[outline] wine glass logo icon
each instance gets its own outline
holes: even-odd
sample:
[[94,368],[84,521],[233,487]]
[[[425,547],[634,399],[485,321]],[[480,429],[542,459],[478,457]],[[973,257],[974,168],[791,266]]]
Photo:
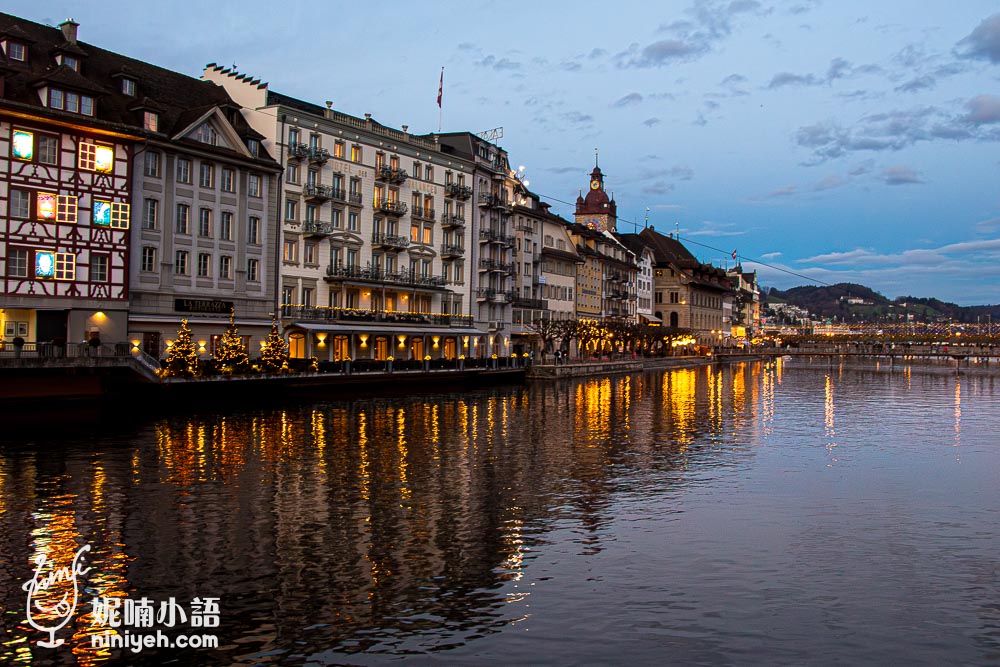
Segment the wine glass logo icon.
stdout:
[[55,633],[66,625],[74,615],[79,597],[79,578],[89,572],[91,568],[84,569],[84,554],[92,549],[89,544],[83,546],[76,552],[71,567],[56,568],[50,565],[46,555],[40,553],[35,559],[36,567],[31,579],[24,582],[22,589],[27,592],[27,622],[39,631],[50,633],[48,638],[37,641],[40,647],[54,648],[65,643],[62,638],[56,639]]

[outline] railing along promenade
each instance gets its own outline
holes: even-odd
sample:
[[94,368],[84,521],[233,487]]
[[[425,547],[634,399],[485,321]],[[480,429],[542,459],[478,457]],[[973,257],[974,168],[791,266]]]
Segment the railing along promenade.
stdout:
[[987,362],[1000,358],[1000,346],[992,344],[918,343],[897,343],[843,342],[827,344],[804,344],[754,349],[756,353],[771,356],[783,356],[806,357],[816,356],[827,357],[873,357],[893,360],[916,359],[975,359]]

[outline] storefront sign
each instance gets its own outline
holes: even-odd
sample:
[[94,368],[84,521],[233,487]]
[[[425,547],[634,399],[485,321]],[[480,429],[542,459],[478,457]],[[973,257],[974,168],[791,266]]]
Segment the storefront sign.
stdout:
[[214,314],[228,314],[233,308],[233,301],[211,300],[183,299],[179,298],[175,300],[175,312],[207,313]]

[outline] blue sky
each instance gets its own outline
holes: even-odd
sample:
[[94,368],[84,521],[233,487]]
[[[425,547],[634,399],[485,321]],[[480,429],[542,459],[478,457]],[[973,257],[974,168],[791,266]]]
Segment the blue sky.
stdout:
[[[524,165],[532,187],[566,217],[593,164],[595,147],[623,219],[642,224],[648,207],[650,223],[663,232],[677,228],[698,257],[721,265],[735,247],[749,268],[753,258],[826,282],[858,281],[889,295],[933,296],[963,304],[1000,303],[1000,6],[994,1],[929,2],[826,0],[735,0],[695,2],[441,3],[218,2],[205,4],[116,2],[78,3],[8,1],[5,11],[53,26],[70,15],[81,24],[80,39],[198,77],[206,62],[227,64],[270,83],[272,89],[318,103],[332,99],[336,109],[421,133],[438,129],[437,86],[444,66],[443,131],[476,131],[504,127],[503,145],[516,165]],[[765,284],[787,288],[807,281],[757,265]]]

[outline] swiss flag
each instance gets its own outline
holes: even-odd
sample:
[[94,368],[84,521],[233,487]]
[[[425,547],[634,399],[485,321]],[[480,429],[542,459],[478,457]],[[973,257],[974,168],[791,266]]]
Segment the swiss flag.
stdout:
[[443,72],[444,68],[442,68],[440,77],[439,88],[437,96],[437,104],[440,109],[442,105],[443,85]]

